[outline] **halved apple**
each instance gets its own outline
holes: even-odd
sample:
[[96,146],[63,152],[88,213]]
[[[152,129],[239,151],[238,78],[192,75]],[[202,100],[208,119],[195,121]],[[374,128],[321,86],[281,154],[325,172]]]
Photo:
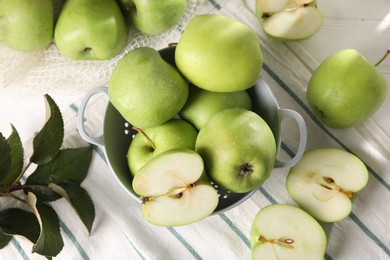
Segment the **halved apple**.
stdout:
[[294,201],[303,209],[317,219],[324,222],[336,222],[348,216],[352,209],[352,200],[356,195],[360,191],[365,187],[368,181],[368,172],[366,167],[362,161],[354,155],[341,149],[333,148],[325,148],[321,149],[314,149],[305,153],[297,164],[291,168],[286,180],[286,185],[288,192]]
[[255,217],[251,229],[251,239],[252,259],[267,259],[271,260],[282,259],[298,259],[302,260],[307,259],[313,260],[318,259],[324,259],[324,256],[327,244],[327,238],[324,230],[320,224],[311,216],[300,208],[286,204],[272,204],[261,209]]
[[207,178],[204,171],[204,164],[202,158],[195,151],[187,149],[173,149],[161,153],[155,156],[142,167],[134,178],[132,183],[134,191],[141,196],[142,202],[142,215],[150,223],[161,226],[178,226],[190,224],[200,220],[212,214],[218,204],[219,200],[218,193],[210,183]]
[[317,7],[316,0],[256,0],[256,14],[265,32],[273,37],[288,40],[301,40],[312,36],[322,27],[324,19],[322,12]]

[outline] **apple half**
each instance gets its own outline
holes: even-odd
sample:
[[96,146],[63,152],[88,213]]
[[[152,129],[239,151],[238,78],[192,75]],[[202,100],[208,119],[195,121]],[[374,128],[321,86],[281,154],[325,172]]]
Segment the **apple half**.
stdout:
[[362,161],[354,155],[341,149],[333,148],[323,148],[321,149],[314,149],[305,153],[297,164],[291,168],[286,180],[286,187],[288,192],[294,201],[303,209],[318,220],[325,222],[335,222],[341,220],[349,215],[352,209],[352,200],[366,185],[368,181],[368,172],[366,167]]
[[142,167],[134,178],[132,184],[134,191],[141,196],[142,204],[142,215],[150,223],[160,226],[180,226],[190,224],[203,219],[212,214],[218,204],[219,200],[218,193],[208,180],[204,171],[204,164],[202,158],[195,151],[187,149],[173,149],[161,153],[155,156]]
[[320,224],[311,216],[300,208],[286,204],[272,204],[261,209],[256,215],[252,224],[251,231],[251,241],[252,259],[266,259],[270,260],[285,259],[299,259],[301,260],[308,259],[312,260],[319,259],[323,260],[327,244],[327,238],[324,230]]
[[256,0],[256,14],[264,30],[268,35],[285,40],[302,40],[310,37],[316,33],[322,27],[324,20],[323,14],[317,7],[316,0]]

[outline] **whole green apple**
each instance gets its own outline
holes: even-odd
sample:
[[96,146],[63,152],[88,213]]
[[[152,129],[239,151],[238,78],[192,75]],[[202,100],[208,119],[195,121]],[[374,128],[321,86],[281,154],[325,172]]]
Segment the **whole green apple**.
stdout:
[[335,53],[323,61],[320,65],[314,72],[309,82],[307,90],[307,100],[310,106],[323,123],[332,128],[344,128],[354,126],[364,121],[378,110],[384,101],[387,93],[387,83],[385,79],[375,66],[365,59],[361,53],[353,49],[343,49]]
[[161,56],[159,52],[152,48],[148,47],[139,47],[126,54],[117,64],[112,73],[108,83],[108,93],[109,99],[112,104],[127,121],[134,126],[143,129],[163,124],[177,114],[184,105],[188,97],[188,84],[175,67],[165,61]]
[[251,108],[251,99],[249,95],[245,90],[234,92],[213,92],[202,89],[190,84],[188,100],[180,112],[180,116],[193,124],[197,129],[201,129],[209,120],[213,115],[220,111],[224,109],[238,107],[244,108],[250,110]]
[[127,155],[128,164],[132,175],[136,175],[139,169],[148,161],[153,157],[167,150],[183,148],[184,149],[195,149],[195,143],[198,132],[191,124],[186,121],[181,119],[174,118],[161,125],[145,129],[145,130],[138,129],[138,132],[133,139],[129,147]]
[[323,24],[324,18],[322,12],[317,7],[317,0],[307,0],[303,1],[299,0],[256,0],[255,4],[256,8],[256,14],[265,33],[273,37],[284,40],[302,40],[310,37],[319,31]]
[[190,82],[199,87],[210,91],[219,92],[232,92],[244,90],[254,85],[260,75],[260,71],[263,63],[263,58],[260,46],[259,39],[254,31],[244,24],[238,21],[228,17],[216,14],[204,14],[196,16],[190,20],[185,29],[176,46],[175,59],[177,67],[181,72]]
[[146,34],[153,35],[160,34],[167,31],[177,24],[184,14],[186,9],[187,4],[187,0],[167,0],[161,1],[139,0],[133,0],[132,3],[121,0],[126,7],[125,9],[130,22],[135,28],[142,32]]
[[33,51],[40,50],[46,47],[51,43],[53,36],[54,21],[53,4],[52,0],[0,0],[0,41],[11,48],[20,51]]
[[206,172],[211,179],[218,185],[227,190],[238,193],[245,193],[259,187],[269,176],[273,168],[276,157],[276,143],[272,131],[264,120],[257,114],[249,110],[240,108],[230,108],[221,111],[214,115],[203,128],[199,131],[195,146],[195,151],[201,155],[205,163]]
[[115,0],[67,0],[62,9],[55,27],[54,36],[55,42],[59,50],[66,56],[72,59],[79,60],[106,60],[114,57],[122,51],[126,43],[127,35],[127,28],[120,8]]

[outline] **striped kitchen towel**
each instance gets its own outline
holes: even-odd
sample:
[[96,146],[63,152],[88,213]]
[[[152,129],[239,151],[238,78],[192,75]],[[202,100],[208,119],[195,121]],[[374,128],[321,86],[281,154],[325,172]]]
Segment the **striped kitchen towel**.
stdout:
[[[82,223],[65,201],[60,200],[52,204],[59,212],[61,228],[65,242],[63,250],[55,259],[183,259],[238,260],[251,259],[250,240],[250,229],[254,216],[264,206],[276,203],[286,203],[295,205],[285,189],[285,179],[289,168],[275,168],[272,175],[252,197],[236,207],[221,214],[212,216],[191,225],[179,227],[158,227],[147,223],[141,216],[140,204],[129,196],[114,179],[102,151],[95,146],[93,159],[89,173],[82,185],[90,194],[96,206],[96,217],[92,232],[89,236]],[[373,118],[359,126],[344,130],[332,130],[322,125],[310,110],[305,99],[305,92],[307,84],[315,65],[305,62],[304,52],[298,55],[299,48],[293,49],[288,45],[268,39],[262,32],[250,6],[243,4],[243,1],[209,0],[202,11],[206,13],[217,13],[229,16],[242,21],[258,32],[264,56],[264,65],[261,73],[276,97],[281,108],[288,108],[299,112],[305,120],[308,132],[307,150],[324,147],[337,147],[354,153],[360,157],[368,167],[370,176],[367,187],[354,202],[352,213],[342,221],[324,226],[328,236],[328,245],[324,259],[363,259],[390,259],[390,202],[390,133],[383,130]],[[86,145],[77,132],[76,119],[81,100],[75,100],[63,114],[66,133],[64,146],[75,147]],[[91,135],[101,134],[107,98],[101,97],[89,102],[85,125]],[[31,244],[19,238],[13,238],[10,244],[0,251],[0,259],[43,259],[43,257],[31,253]],[[283,124],[281,158],[292,158],[299,141],[299,131],[295,124],[287,122]]]

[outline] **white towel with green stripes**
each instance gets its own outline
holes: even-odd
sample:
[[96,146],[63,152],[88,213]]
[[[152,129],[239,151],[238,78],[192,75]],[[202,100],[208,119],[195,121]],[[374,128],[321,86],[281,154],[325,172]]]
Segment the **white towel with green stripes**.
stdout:
[[[108,166],[103,153],[99,148],[95,147],[92,163],[87,177],[82,185],[89,193],[96,207],[96,218],[90,236],[77,216],[65,201],[60,200],[52,204],[59,213],[61,228],[65,244],[63,250],[55,259],[90,260],[109,259],[181,259],[240,260],[251,259],[250,238],[250,229],[255,215],[262,207],[275,203],[284,203],[296,205],[289,196],[285,188],[285,179],[289,168],[277,168],[259,190],[250,198],[238,206],[219,215],[214,215],[194,224],[180,227],[160,227],[149,224],[141,216],[140,204],[128,195],[117,182]],[[305,90],[314,66],[304,61],[307,54],[299,52],[298,45],[289,45],[278,43],[267,38],[262,32],[250,6],[239,0],[206,0],[202,12],[223,14],[245,22],[259,33],[265,62],[261,73],[276,97],[280,107],[294,110],[300,113],[305,120],[308,132],[307,149],[326,147],[337,147],[357,154],[368,167],[370,176],[367,187],[354,202],[352,213],[342,221],[327,225],[328,244],[325,259],[345,260],[390,259],[390,132],[385,132],[373,118],[359,126],[344,130],[331,130],[323,126],[309,109],[305,97]],[[73,147],[87,145],[77,133],[76,118],[80,102],[78,98],[63,113],[66,133],[64,146]],[[8,246],[0,251],[0,259],[45,259],[39,255],[31,253],[31,244],[15,236]],[[85,116],[85,125],[91,135],[100,133],[107,101],[104,97],[92,101]],[[299,132],[294,125],[286,124],[287,128],[283,130],[283,142],[281,153],[286,158],[291,157],[299,139]]]

